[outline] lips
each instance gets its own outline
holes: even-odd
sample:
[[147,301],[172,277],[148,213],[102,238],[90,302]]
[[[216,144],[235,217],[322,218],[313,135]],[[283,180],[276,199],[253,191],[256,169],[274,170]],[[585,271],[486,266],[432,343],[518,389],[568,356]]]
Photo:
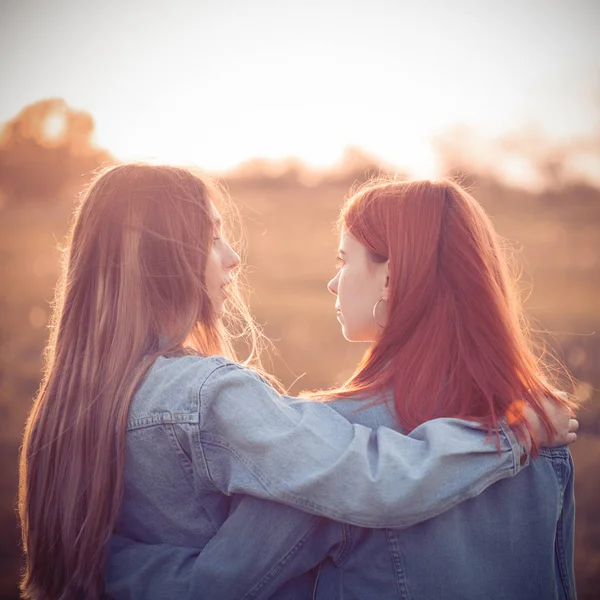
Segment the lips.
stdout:
[[228,280],[220,286],[223,293],[226,297],[229,295],[227,287],[232,283],[232,280]]

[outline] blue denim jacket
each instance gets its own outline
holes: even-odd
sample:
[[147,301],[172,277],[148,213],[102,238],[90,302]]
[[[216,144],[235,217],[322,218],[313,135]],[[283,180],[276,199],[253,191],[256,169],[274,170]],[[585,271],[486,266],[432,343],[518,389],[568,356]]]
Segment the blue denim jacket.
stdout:
[[[473,423],[445,418],[425,423],[407,436],[379,426],[384,422],[393,427],[393,417],[382,405],[354,414],[357,402],[335,403],[335,408],[361,424],[353,424],[327,404],[294,401],[280,396],[256,374],[220,357],[159,358],[132,400],[127,429],[125,485],[122,507],[107,564],[107,592],[115,598],[215,598],[268,597],[290,579],[288,599],[315,585],[313,575],[300,575],[333,552],[348,546],[348,528],[321,517],[328,517],[354,526],[405,528],[440,514],[466,499],[475,497],[494,482],[519,472],[529,459],[509,429],[500,431],[501,453]],[[322,566],[318,586],[334,580]]]
[[[313,595],[307,597],[322,600],[396,599],[477,600],[481,599],[502,600],[575,599],[574,563],[574,523],[573,464],[568,447],[542,448],[540,457],[533,461],[530,467],[516,477],[498,482],[477,496],[432,519],[405,529],[366,529],[322,521],[309,535],[314,538],[326,540],[330,551],[316,555],[309,544],[294,555],[296,573],[318,565],[317,571],[303,576],[312,582]],[[356,413],[357,402],[335,402],[336,410],[361,423],[390,423],[391,414],[380,406]],[[294,579],[290,568],[290,579],[284,586],[285,572],[279,573],[273,598],[294,598],[293,591],[309,585],[300,578]]]

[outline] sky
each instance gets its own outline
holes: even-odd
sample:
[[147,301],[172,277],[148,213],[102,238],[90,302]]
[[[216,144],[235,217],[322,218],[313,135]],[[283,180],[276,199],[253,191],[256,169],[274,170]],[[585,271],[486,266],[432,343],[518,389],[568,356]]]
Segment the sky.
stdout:
[[536,130],[551,142],[565,142],[600,133],[600,3],[596,0],[345,0],[206,0],[170,1],[0,0],[0,123],[12,118],[26,105],[43,98],[62,97],[74,108],[89,111],[96,121],[96,141],[122,160],[143,159],[196,165],[208,170],[225,170],[254,157],[272,158],[297,157],[314,166],[328,166],[339,160],[346,147],[356,146],[391,164],[422,176],[432,175],[436,164],[434,140],[462,123],[484,140],[524,130]]

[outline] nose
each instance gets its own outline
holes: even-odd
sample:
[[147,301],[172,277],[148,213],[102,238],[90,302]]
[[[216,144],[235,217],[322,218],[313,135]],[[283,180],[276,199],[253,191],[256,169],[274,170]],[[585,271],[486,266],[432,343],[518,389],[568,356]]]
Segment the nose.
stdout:
[[224,262],[223,260],[224,267],[228,270],[232,270],[239,266],[241,261],[240,257],[233,249],[228,243],[227,246],[227,251],[224,257]]
[[327,285],[327,289],[333,294],[337,296],[338,285],[339,275],[339,270],[338,273],[329,281]]

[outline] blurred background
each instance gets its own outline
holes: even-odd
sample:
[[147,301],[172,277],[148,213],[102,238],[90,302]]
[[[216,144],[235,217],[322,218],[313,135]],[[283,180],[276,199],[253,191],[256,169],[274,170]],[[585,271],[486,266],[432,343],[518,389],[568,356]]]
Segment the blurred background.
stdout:
[[0,410],[0,598],[16,599],[21,555],[16,517],[17,462],[22,427],[39,383],[53,290],[59,273],[59,247],[65,237],[75,197],[96,167],[137,159],[195,166],[220,178],[240,209],[245,230],[253,311],[274,343],[273,370],[293,392],[340,383],[351,371],[365,347],[343,341],[325,284],[333,274],[337,241],[332,224],[351,185],[373,174],[386,173],[415,177],[458,176],[484,206],[518,258],[526,307],[539,336],[569,369],[581,401],[581,433],[574,447],[577,504],[576,573],[580,599],[598,598],[600,583],[600,110],[600,3],[594,0],[470,1],[398,1],[312,2],[213,0],[197,2],[99,2],[0,0]]

